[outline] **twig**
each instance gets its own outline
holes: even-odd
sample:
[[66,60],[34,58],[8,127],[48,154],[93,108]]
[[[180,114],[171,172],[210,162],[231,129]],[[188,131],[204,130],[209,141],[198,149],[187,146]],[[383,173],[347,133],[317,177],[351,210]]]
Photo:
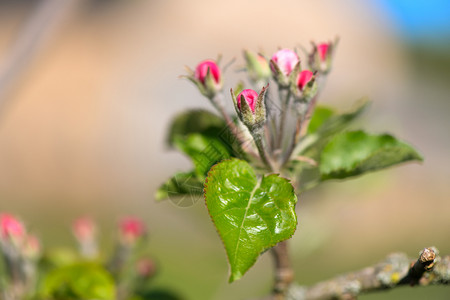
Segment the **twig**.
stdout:
[[359,294],[391,289],[403,285],[415,285],[424,286],[440,284],[441,285],[450,285],[450,256],[438,257],[438,250],[432,247],[422,250],[419,259],[413,260],[403,253],[397,253],[389,255],[383,262],[356,272],[349,273],[317,284],[310,287],[299,286],[293,285],[289,290],[286,300],[299,300],[356,299]]
[[288,241],[281,242],[271,249],[272,253],[274,257],[275,267],[275,281],[274,285],[273,296],[274,300],[281,300],[285,299],[285,295],[289,288],[294,278],[294,272],[291,265],[288,253]]

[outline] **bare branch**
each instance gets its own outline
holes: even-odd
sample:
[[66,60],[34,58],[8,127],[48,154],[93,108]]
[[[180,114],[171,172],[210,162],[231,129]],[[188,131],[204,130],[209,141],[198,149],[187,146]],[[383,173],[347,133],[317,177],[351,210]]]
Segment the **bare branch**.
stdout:
[[359,294],[389,289],[404,285],[415,285],[424,286],[440,284],[446,285],[450,285],[450,256],[438,257],[438,252],[436,248],[430,247],[421,251],[419,258],[415,261],[403,253],[395,253],[390,255],[383,261],[373,266],[354,272],[339,276],[330,280],[319,283],[310,287],[298,286],[292,286],[289,291],[286,300],[321,300],[334,299],[351,300],[356,299]]

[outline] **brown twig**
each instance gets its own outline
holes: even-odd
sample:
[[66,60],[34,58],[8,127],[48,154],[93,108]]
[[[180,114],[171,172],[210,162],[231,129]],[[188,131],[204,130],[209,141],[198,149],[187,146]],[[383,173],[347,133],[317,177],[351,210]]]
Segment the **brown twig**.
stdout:
[[419,259],[413,260],[403,253],[397,253],[389,255],[385,260],[380,263],[362,270],[339,276],[330,280],[325,281],[309,287],[299,286],[292,285],[285,300],[311,300],[344,299],[357,299],[357,296],[363,293],[367,293],[389,289],[405,285],[413,285],[426,286],[435,284],[450,285],[450,256],[438,257],[438,251],[433,247],[422,250]]
[[283,241],[278,244],[271,250],[274,258],[275,268],[275,281],[274,285],[273,296],[274,300],[281,300],[285,299],[285,295],[287,292],[294,278],[294,273],[292,269],[288,253],[288,245],[287,241]]

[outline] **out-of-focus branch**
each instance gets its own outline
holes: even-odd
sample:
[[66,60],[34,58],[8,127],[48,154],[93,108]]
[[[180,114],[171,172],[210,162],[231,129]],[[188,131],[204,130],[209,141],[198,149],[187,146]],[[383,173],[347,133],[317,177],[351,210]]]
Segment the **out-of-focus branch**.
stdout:
[[292,286],[289,291],[286,300],[322,300],[333,299],[352,300],[357,299],[358,294],[367,293],[389,289],[404,285],[415,285],[424,286],[440,284],[445,285],[450,285],[450,256],[438,257],[438,251],[433,247],[423,249],[420,254],[420,257],[415,261],[411,259],[404,253],[395,253],[390,255],[383,261],[373,266],[354,272],[339,276],[330,280],[319,283],[310,287],[298,286]]
[[76,0],[41,0],[23,26],[19,31],[15,40],[7,51],[0,64],[0,106],[4,106],[6,100],[8,91],[15,81],[21,74],[41,47],[54,31],[63,17],[67,13],[74,3],[80,2]]

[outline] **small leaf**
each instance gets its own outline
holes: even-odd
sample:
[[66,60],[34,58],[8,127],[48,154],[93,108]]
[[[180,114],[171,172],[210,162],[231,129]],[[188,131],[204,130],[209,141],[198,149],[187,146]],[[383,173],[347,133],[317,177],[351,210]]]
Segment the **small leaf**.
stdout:
[[156,199],[161,200],[169,198],[183,197],[184,196],[190,195],[194,196],[203,194],[203,182],[199,180],[193,171],[188,173],[178,173],[176,174],[162,185],[158,190],[156,194]]
[[206,110],[191,110],[180,114],[175,117],[170,127],[169,132],[167,139],[167,143],[171,146],[173,146],[177,138],[184,138],[193,133],[200,133],[206,136],[218,137],[216,136],[227,127],[223,119],[216,115]]
[[211,167],[222,160],[231,157],[229,150],[219,141],[215,138],[208,137],[197,133],[187,135],[187,139],[177,139],[175,143],[177,147],[191,158],[195,167],[195,172],[198,178],[203,179]]
[[379,135],[370,135],[362,131],[352,131],[343,133],[335,136],[324,148],[320,159],[320,171],[322,180],[333,179],[341,179],[362,174],[373,171],[379,170],[397,164],[413,160],[422,161],[422,157],[409,145],[396,139],[392,136],[387,134]]
[[309,124],[308,129],[308,134],[311,134],[315,132],[328,120],[333,116],[335,115],[335,112],[330,108],[322,106],[317,106],[314,111],[314,113]]
[[365,111],[369,103],[366,99],[361,99],[354,110],[343,114],[337,114],[328,108],[318,107],[318,110],[312,116],[311,123],[308,127],[308,135],[305,136],[301,142],[297,153],[310,156],[317,154],[329,139],[329,138],[345,129]]
[[292,186],[289,181],[275,174],[258,178],[252,168],[247,162],[236,159],[231,159],[222,162],[213,167],[208,174],[205,184],[205,200],[212,220],[224,244],[227,254],[231,269],[230,282],[237,280],[255,263],[257,258],[263,251],[292,236],[296,229],[297,221],[295,206],[297,199]]
[[109,273],[100,266],[90,263],[80,263],[55,269],[49,272],[44,279],[41,291],[42,297],[46,299],[104,299],[106,300],[115,299],[115,287],[113,279]]

